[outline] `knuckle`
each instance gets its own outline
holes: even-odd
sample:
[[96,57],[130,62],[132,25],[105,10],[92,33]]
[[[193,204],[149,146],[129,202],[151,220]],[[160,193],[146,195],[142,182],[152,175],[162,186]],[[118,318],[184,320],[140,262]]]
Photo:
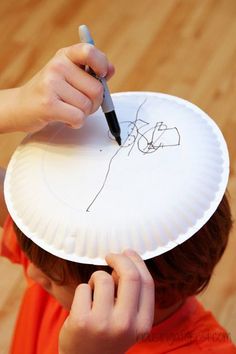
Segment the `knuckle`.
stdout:
[[59,56],[57,55],[49,62],[48,66],[50,71],[54,73],[59,73],[64,72],[66,68],[66,63],[64,59],[63,61],[62,55]]
[[88,329],[90,326],[90,321],[88,317],[89,316],[79,316],[75,318],[74,318],[70,316],[68,318],[68,325],[70,326],[71,330],[77,332],[78,330],[82,331]]
[[102,99],[104,90],[103,87],[102,83],[98,80],[97,80],[95,81],[94,82],[92,86],[91,84],[91,97],[93,98],[97,98],[95,99],[99,98],[100,100]]
[[143,284],[146,288],[151,289],[151,290],[155,288],[155,286],[153,278],[150,276],[147,277],[143,279]]
[[48,114],[50,114],[50,112],[54,106],[55,104],[55,99],[53,91],[51,87],[52,83],[51,81],[50,83],[48,78],[45,83],[44,81],[43,94],[41,100],[42,107],[44,108],[46,116]]
[[81,101],[81,107],[84,113],[85,112],[87,114],[89,114],[91,112],[92,108],[92,104],[91,100],[90,100],[85,96],[84,96]]
[[78,109],[72,114],[70,114],[70,119],[67,120],[67,125],[74,129],[78,129],[82,127],[84,123],[85,119],[86,116],[85,116],[84,112],[79,109]]
[[133,282],[140,282],[141,278],[139,273],[138,270],[134,269],[128,269],[125,274],[125,277],[128,281]]
[[81,318],[82,319],[78,319],[77,323],[74,324],[74,332],[77,333],[78,333],[78,331],[81,333],[85,332],[85,333],[91,329],[92,327],[91,323],[85,319]]
[[117,318],[116,325],[116,333],[120,336],[121,336],[128,333],[132,328],[132,320],[131,318],[127,316],[125,317],[123,316],[119,321]]
[[104,319],[99,318],[99,321],[95,321],[96,325],[94,328],[94,332],[95,332],[97,336],[101,336],[102,337],[109,332],[110,328],[110,324],[108,320],[106,318]]
[[78,110],[78,111],[75,118],[74,117],[74,122],[72,123],[72,127],[75,128],[79,128],[83,126],[85,119],[86,115],[85,114],[82,110]]
[[107,72],[109,65],[108,59],[107,58],[105,54],[91,44],[83,43],[81,49],[84,61],[90,66],[96,65],[97,70],[101,71],[105,71]]
[[86,43],[82,43],[81,45],[81,49],[83,53],[84,57],[85,59],[86,57],[86,61],[90,60],[94,56],[96,52],[96,48],[91,44]]
[[99,271],[94,272],[91,277],[91,279],[95,281],[95,280],[103,283],[106,284],[109,282],[110,283],[112,279],[110,275],[106,272],[101,270],[97,270]]
[[44,108],[45,112],[45,113],[50,114],[50,112],[54,106],[55,105],[55,101],[53,97],[51,96],[53,95],[47,95],[43,97],[42,102],[42,107]]
[[57,84],[57,79],[53,73],[49,71],[47,72],[46,72],[42,80],[42,85],[44,92],[45,93],[49,94]]

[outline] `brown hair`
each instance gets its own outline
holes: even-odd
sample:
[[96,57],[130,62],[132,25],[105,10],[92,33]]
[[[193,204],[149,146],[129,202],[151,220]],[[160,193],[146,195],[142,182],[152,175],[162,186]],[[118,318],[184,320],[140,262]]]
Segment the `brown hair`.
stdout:
[[[160,308],[165,308],[185,299],[189,296],[197,294],[203,290],[208,284],[215,266],[221,257],[226,247],[230,230],[232,226],[231,214],[229,204],[225,194],[216,211],[204,226],[191,238],[167,252],[159,256],[145,261],[146,264],[155,282],[156,296],[156,300]],[[27,237],[15,226],[17,237],[21,247],[31,261],[47,275],[53,280],[62,285],[67,283],[70,280],[75,280],[79,282],[87,282],[94,271],[102,269],[111,272],[111,269],[107,266],[99,266],[76,263],[59,258],[49,253],[38,246]]]

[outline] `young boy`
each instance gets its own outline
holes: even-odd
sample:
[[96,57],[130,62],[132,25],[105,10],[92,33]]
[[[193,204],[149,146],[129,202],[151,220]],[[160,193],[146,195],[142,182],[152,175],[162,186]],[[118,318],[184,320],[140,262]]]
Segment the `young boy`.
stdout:
[[[22,303],[16,327],[11,350],[11,354],[57,354],[94,354],[149,353],[197,353],[202,352],[223,353],[236,353],[236,349],[227,334],[210,313],[205,311],[193,296],[205,288],[209,281],[214,268],[224,251],[232,224],[229,205],[225,195],[219,206],[208,222],[189,240],[162,255],[144,262],[135,252],[128,250],[121,254],[110,254],[105,258],[110,267],[79,264],[64,260],[54,256],[36,245],[19,230],[10,217],[5,220],[1,254],[24,266],[28,284]],[[83,71],[83,66],[88,65],[100,76],[111,76],[114,70],[103,54],[90,45],[76,45],[62,50],[28,83],[22,87],[2,92],[0,98],[5,104],[1,106],[0,117],[0,132],[17,130],[34,131],[45,126],[49,121],[60,120],[76,128],[81,126],[85,117],[96,110],[101,103],[103,90],[100,83]],[[1,220],[3,223],[7,213],[1,196]]]

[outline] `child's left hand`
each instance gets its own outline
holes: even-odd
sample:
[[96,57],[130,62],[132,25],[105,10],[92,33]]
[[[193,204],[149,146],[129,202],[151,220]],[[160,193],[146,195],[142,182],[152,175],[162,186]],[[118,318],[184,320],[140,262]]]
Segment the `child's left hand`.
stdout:
[[[81,284],[77,287],[70,313],[61,330],[59,342],[60,354],[123,354],[133,345],[138,341],[144,338],[150,331],[152,327],[154,314],[154,282],[144,262],[136,252],[132,251],[126,251],[122,254],[111,254],[106,257],[107,263],[114,269],[112,275],[102,271],[98,271],[92,274],[89,284]],[[117,295],[115,295],[115,286],[117,289]]]

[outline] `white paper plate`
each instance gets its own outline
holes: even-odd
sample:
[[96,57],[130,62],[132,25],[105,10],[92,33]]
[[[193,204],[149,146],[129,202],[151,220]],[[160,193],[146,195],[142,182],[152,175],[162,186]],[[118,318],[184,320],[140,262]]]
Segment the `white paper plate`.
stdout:
[[87,119],[85,126],[79,130],[74,130],[60,123],[53,124],[39,132],[27,137],[15,152],[8,166],[5,183],[5,197],[9,211],[19,228],[37,244],[49,252],[62,258],[82,263],[105,264],[104,257],[109,252],[119,252],[127,248],[133,248],[145,259],[160,255],[188,239],[204,225],[214,212],[221,200],[227,185],[229,170],[229,161],[227,149],[223,136],[214,122],[202,111],[194,105],[182,99],[164,94],[145,92],[114,93],[113,98],[121,128],[123,146],[119,147],[109,134],[107,124],[103,114],[100,110]]

